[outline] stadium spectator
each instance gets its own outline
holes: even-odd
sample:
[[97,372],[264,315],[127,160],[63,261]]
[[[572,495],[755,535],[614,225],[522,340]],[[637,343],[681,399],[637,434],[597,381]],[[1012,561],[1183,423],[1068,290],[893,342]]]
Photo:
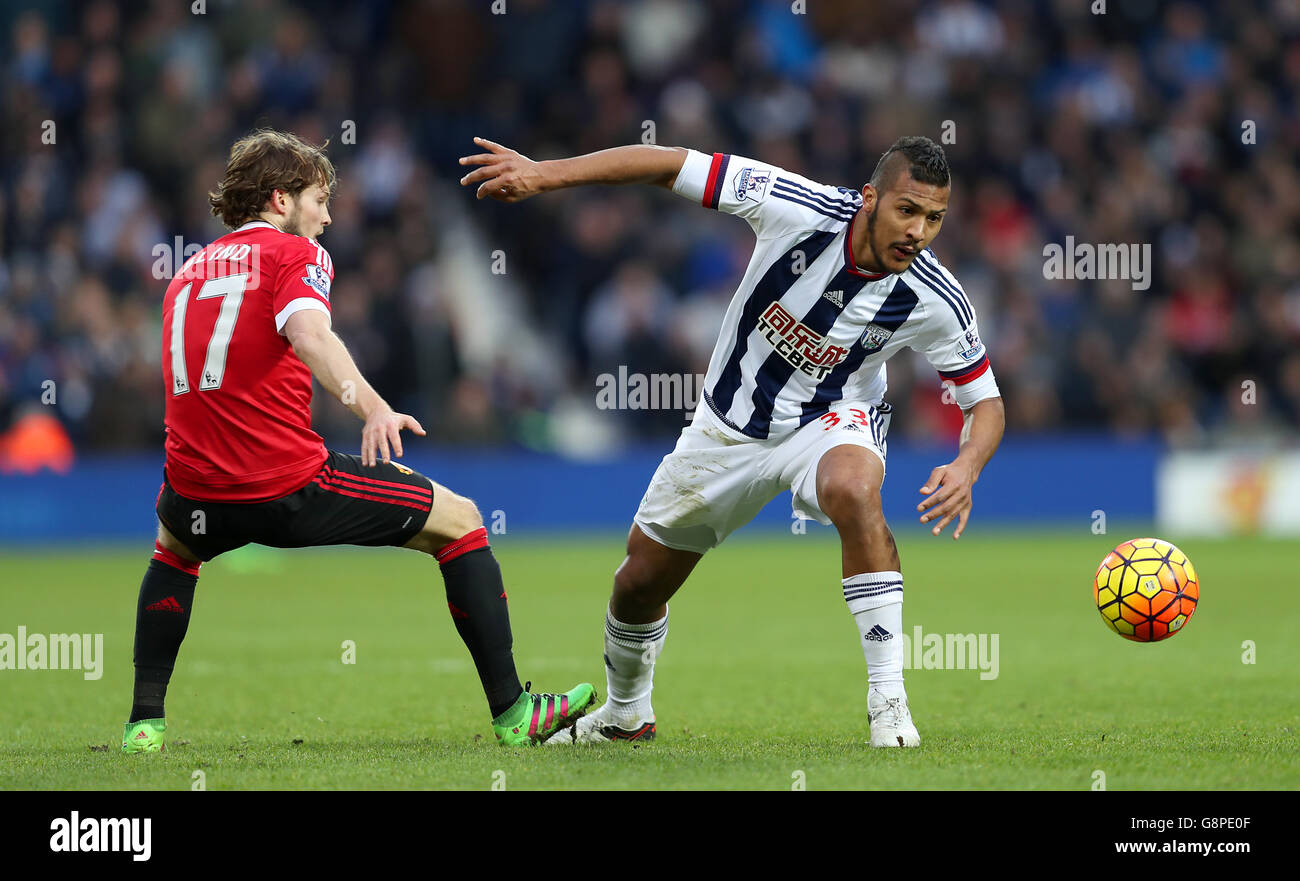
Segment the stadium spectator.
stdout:
[[[54,412],[79,449],[157,448],[161,435],[160,298],[180,252],[223,232],[204,204],[233,139],[260,124],[329,142],[341,178],[327,243],[337,263],[337,326],[393,405],[432,415],[434,437],[463,444],[521,440],[521,415],[564,411],[575,399],[595,408],[595,376],[621,363],[633,370],[697,371],[730,292],[718,284],[746,260],[748,231],[706,214],[684,214],[654,193],[593,189],[504,210],[464,211],[455,160],[478,134],[503,140],[540,159],[646,139],[760,157],[822,181],[859,187],[885,145],[904,133],[943,139],[956,176],[951,209],[938,250],[975,302],[1006,399],[1009,432],[1118,431],[1188,443],[1267,430],[1294,439],[1300,426],[1300,116],[1300,14],[1293,3],[1244,0],[1225,18],[1206,2],[1114,4],[1105,16],[1056,4],[939,0],[900,15],[846,0],[821,0],[803,17],[786,3],[688,0],[513,0],[504,16],[464,2],[398,5],[267,0],[228,16],[218,2],[200,16],[175,3],[125,5],[99,0],[0,12],[3,124],[0,128],[0,433],[13,427],[52,378],[59,390]],[[1151,244],[1150,286],[1044,278],[1044,244],[1078,242]],[[897,433],[915,438],[956,429],[926,371],[898,368],[890,378]],[[605,413],[633,434],[675,435],[681,419]],[[320,425],[350,426],[341,407],[322,399]],[[1255,382],[1257,405],[1240,404],[1241,382]]]

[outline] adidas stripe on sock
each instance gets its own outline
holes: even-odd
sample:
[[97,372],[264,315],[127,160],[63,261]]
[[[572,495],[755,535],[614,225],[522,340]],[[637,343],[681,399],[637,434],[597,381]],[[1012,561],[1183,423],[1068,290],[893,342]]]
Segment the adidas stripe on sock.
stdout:
[[902,624],[903,578],[898,570],[858,574],[842,580],[843,595],[857,625],[867,665],[871,689],[879,689],[887,698],[904,696],[903,679],[904,651],[901,638]]
[[644,624],[626,624],[619,621],[607,610],[604,641],[608,699],[602,711],[614,725],[627,728],[655,719],[651,704],[654,664],[664,648],[668,623],[667,613],[661,620]]

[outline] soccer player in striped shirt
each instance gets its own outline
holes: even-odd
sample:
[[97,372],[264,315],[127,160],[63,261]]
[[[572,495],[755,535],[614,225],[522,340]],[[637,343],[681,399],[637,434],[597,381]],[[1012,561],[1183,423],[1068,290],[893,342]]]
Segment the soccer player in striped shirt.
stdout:
[[608,701],[547,743],[650,739],[657,727],[650,699],[654,666],[666,640],[669,601],[705,552],[752,518],[771,499],[788,488],[796,515],[836,526],[842,542],[842,592],[860,633],[869,676],[867,707],[872,747],[902,747],[920,744],[903,684],[902,607],[904,579],[894,541],[881,509],[890,405],[884,402],[887,360],[905,346],[924,354],[950,388],[966,419],[954,461],[935,468],[921,489],[920,518],[937,535],[951,523],[957,539],[968,524],[974,484],[1000,442],[1004,426],[1003,406],[969,298],[930,249],[948,208],[951,175],[941,147],[925,137],[904,137],[890,147],[860,191],[821,184],[766,163],[736,155],[643,145],[624,146],[574,158],[536,162],[494,142],[475,139],[483,152],[460,161],[477,167],[461,179],[483,197],[513,202],[555,189],[590,184],[642,183],[662,186],[705,207],[744,217],[757,237],[751,260],[726,313],[694,418],[654,475],[636,514],[606,615],[605,646]]
[[[328,253],[316,240],[330,223],[328,200],[336,180],[333,166],[322,150],[286,133],[260,130],[233,145],[224,180],[211,198],[212,211],[233,230],[194,255],[169,284],[164,297],[162,353],[166,435],[164,479],[156,504],[159,526],[155,550],[139,591],[134,656],[134,697],[122,742],[125,753],[152,752],[165,748],[164,697],[190,620],[201,563],[250,543],[286,548],[342,544],[407,547],[428,553],[438,560],[454,625],[475,661],[499,742],[510,745],[535,744],[581,715],[594,699],[593,686],[583,683],[564,694],[531,694],[520,684],[514,665],[507,595],[478,510],[472,502],[391,459],[403,455],[400,431],[426,434],[415,417],[395,412],[364,378],[331,326],[330,291],[335,269]],[[329,450],[311,427],[312,377],[364,421],[359,456]]]

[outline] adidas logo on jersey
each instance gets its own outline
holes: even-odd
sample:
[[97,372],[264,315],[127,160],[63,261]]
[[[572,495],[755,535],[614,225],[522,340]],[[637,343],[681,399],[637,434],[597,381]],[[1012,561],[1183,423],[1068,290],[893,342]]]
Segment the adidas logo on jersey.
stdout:
[[871,629],[864,637],[866,640],[883,642],[893,638],[892,634],[877,623]]
[[840,308],[844,307],[843,298],[843,290],[836,290],[832,291],[828,290],[823,292],[822,296]]

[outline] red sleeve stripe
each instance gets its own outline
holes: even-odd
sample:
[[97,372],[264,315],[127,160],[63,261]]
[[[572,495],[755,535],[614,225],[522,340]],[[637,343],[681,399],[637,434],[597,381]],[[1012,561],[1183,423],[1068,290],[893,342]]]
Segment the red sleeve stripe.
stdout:
[[470,551],[488,547],[489,541],[486,527],[480,527],[443,547],[436,552],[434,556],[439,564],[444,564]]
[[726,172],[731,155],[720,153],[714,153],[701,204],[705,207],[717,210],[723,186],[726,179]]
[[184,573],[198,577],[201,563],[197,562],[190,563],[168,549],[163,547],[156,540],[153,558]]
[[959,371],[938,371],[943,380],[952,382],[957,385],[963,385],[972,381],[987,371],[991,365],[986,353],[976,364]]

